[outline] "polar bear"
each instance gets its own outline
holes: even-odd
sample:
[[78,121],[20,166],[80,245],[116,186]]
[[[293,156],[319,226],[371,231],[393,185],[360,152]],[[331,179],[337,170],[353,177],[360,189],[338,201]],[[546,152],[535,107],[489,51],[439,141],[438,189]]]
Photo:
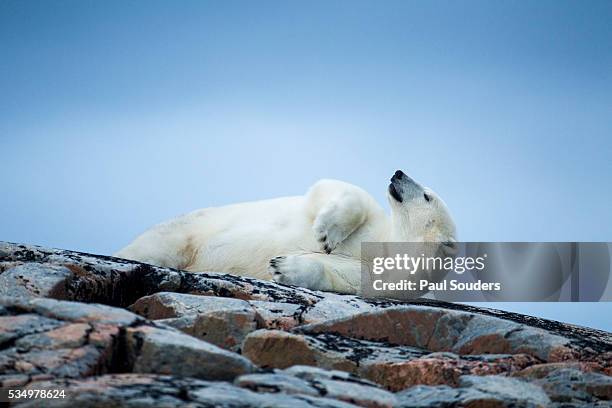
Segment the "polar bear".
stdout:
[[359,187],[338,180],[321,180],[314,184],[304,196],[286,197],[198,210],[153,227],[141,235],[113,256],[194,272],[213,271],[264,279],[319,290],[351,294],[359,293],[361,274],[361,242],[455,242],[455,226],[446,206],[439,196],[430,189],[422,186],[398,169],[391,179],[388,188],[391,216],[387,215],[373,197]]

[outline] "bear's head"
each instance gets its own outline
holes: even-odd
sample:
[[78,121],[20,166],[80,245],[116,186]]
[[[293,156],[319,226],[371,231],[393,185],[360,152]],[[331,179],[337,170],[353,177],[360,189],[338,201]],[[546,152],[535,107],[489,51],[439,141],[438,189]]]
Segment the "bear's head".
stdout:
[[418,242],[438,242],[452,244],[456,239],[456,232],[454,223],[446,206],[437,194],[430,189],[421,185],[400,170],[397,170],[392,178],[388,190],[389,200],[392,212],[392,229],[391,233],[393,241]]

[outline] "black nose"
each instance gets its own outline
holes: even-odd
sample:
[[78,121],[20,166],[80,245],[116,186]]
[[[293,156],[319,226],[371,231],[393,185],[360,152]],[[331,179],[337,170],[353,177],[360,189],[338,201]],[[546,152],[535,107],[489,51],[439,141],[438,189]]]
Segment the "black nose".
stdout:
[[397,170],[394,174],[394,178],[398,179],[402,179],[405,175],[401,170]]

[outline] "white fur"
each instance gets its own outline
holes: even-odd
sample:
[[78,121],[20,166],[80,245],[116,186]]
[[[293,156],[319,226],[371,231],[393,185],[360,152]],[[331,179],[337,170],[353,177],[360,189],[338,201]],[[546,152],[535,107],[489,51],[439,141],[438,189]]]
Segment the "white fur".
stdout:
[[303,196],[287,197],[198,210],[151,228],[114,256],[195,272],[214,271],[265,279],[321,290],[354,293],[359,291],[361,269],[360,248],[363,241],[440,241],[454,240],[454,226],[443,203],[434,193],[426,189],[436,199],[429,202],[415,198],[401,203],[390,197],[392,214],[389,218],[375,200],[362,189],[344,182],[333,180],[320,180]]

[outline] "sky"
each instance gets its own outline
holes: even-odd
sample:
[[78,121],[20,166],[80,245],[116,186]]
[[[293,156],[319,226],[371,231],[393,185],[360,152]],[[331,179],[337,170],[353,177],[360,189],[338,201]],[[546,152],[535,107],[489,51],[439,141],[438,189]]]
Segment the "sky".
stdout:
[[[3,191],[0,215],[0,239],[111,255],[153,224],[197,208],[302,193],[319,178],[335,178],[358,184],[384,204],[388,179],[399,168],[436,191],[450,207],[461,241],[612,241],[612,1],[317,1],[309,2],[255,1],[170,1],[6,0],[0,2],[0,148]],[[609,303],[576,305],[503,304],[504,308],[611,330]]]

